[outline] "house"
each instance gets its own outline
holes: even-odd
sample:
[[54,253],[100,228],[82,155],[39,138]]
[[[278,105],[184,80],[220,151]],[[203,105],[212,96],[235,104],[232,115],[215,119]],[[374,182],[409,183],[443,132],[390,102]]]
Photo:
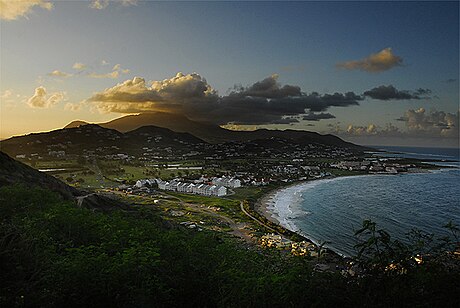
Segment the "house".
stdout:
[[223,186],[217,186],[216,193],[215,195],[219,196],[223,196],[227,194],[227,188]]
[[226,177],[227,176],[220,177],[222,178],[214,177],[212,180],[212,184],[217,185],[233,188],[241,187],[241,182],[239,179]]
[[147,183],[147,181],[145,180],[137,180],[135,186],[138,188],[144,187]]
[[157,180],[158,188],[158,189],[162,190],[166,190],[166,185],[169,184],[168,182],[160,180]]

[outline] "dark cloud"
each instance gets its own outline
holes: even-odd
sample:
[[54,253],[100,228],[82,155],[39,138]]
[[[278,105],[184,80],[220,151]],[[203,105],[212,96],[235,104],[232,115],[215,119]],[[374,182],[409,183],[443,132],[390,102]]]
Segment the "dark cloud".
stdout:
[[336,118],[335,116],[329,113],[321,113],[317,114],[313,113],[309,113],[309,114],[303,116],[302,119],[308,121],[318,121],[324,119],[331,119]]
[[358,105],[362,97],[352,92],[328,94],[321,94],[314,92],[308,94],[301,91],[300,87],[291,85],[281,86],[277,81],[278,75],[273,75],[248,87],[236,86],[225,96],[219,96],[215,90],[198,74],[185,75],[179,72],[175,77],[161,81],[156,81],[148,83],[142,78],[137,77],[95,94],[86,101],[95,103],[100,111],[126,113],[152,111],[158,110],[182,113],[193,119],[222,124],[230,123],[239,124],[287,124],[299,122],[294,118],[315,112],[323,112],[332,107],[344,107]]
[[420,88],[415,91],[401,90],[396,89],[393,85],[384,86],[386,85],[382,85],[374,88],[363,93],[363,95],[374,99],[381,100],[405,100],[416,99],[416,100],[429,98],[429,95],[431,95],[432,91],[428,89],[424,89]]
[[275,74],[269,77],[268,77],[261,81],[257,82],[250,86],[246,88],[242,87],[231,93],[232,94],[242,97],[251,97],[274,98],[281,98],[291,96],[300,96],[301,94],[300,87],[296,86],[285,85],[281,88],[277,81],[278,75]]
[[444,82],[448,83],[452,83],[457,82],[457,79],[456,79],[450,78],[452,79],[448,79]]
[[283,119],[275,120],[270,124],[290,124],[299,123],[299,121],[295,118],[281,118]]

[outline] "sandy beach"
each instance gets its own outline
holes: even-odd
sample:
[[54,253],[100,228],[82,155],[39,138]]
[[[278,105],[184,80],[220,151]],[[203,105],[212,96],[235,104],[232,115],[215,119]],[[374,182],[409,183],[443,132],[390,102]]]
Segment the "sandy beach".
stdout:
[[268,220],[276,224],[277,224],[281,223],[274,217],[275,215],[269,208],[272,204],[273,200],[278,192],[286,188],[287,186],[285,187],[281,187],[270,191],[261,198],[257,200],[254,207],[256,212],[263,216]]
[[[279,218],[276,212],[273,211],[273,207],[275,202],[277,202],[276,198],[278,198],[280,193],[286,190],[317,181],[317,179],[313,179],[311,180],[307,180],[289,184],[285,186],[280,187],[270,191],[258,200],[255,204],[255,211],[256,211],[270,221],[274,223],[283,225],[283,222]],[[286,228],[288,226],[282,226]],[[290,230],[295,231],[296,230]]]

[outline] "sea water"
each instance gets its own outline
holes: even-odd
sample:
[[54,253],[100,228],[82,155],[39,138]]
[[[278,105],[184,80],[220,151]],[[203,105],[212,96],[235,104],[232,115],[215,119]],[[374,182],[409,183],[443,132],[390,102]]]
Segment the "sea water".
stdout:
[[[357,242],[354,232],[361,227],[363,220],[370,219],[377,223],[377,227],[384,229],[390,233],[393,238],[404,240],[406,234],[415,228],[433,234],[438,237],[445,236],[448,232],[443,226],[451,221],[460,226],[460,169],[456,168],[436,170],[428,173],[387,175],[371,175],[344,177],[314,181],[292,186],[280,191],[274,196],[271,206],[268,207],[283,226],[300,233],[316,242],[327,242],[326,246],[343,255],[351,256],[356,254],[354,246]],[[405,148],[399,147],[398,149],[392,148],[391,151],[399,151],[398,155],[402,157],[416,156],[420,159],[430,159],[437,158],[449,160],[449,165],[458,165],[458,151],[447,150],[443,152],[438,149]]]

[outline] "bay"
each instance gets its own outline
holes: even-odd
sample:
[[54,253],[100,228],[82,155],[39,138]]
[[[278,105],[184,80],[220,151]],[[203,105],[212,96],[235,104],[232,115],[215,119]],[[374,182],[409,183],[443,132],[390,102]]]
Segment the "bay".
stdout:
[[[378,227],[386,230],[395,238],[405,241],[405,235],[415,228],[433,234],[438,237],[447,235],[448,231],[443,226],[450,221],[460,225],[460,170],[456,168],[438,170],[427,173],[390,175],[370,175],[335,178],[304,183],[281,190],[275,196],[272,204],[269,208],[282,225],[294,231],[301,233],[316,242],[327,242],[326,246],[343,255],[351,256],[357,254],[353,246],[358,242],[353,232],[360,228],[363,220],[370,219],[377,223]],[[426,156],[421,153],[417,153],[418,158],[429,157],[436,155],[450,156],[450,160],[459,160],[453,155],[441,152],[437,149],[430,151],[425,147]],[[416,153],[413,148],[407,149],[406,153]]]

